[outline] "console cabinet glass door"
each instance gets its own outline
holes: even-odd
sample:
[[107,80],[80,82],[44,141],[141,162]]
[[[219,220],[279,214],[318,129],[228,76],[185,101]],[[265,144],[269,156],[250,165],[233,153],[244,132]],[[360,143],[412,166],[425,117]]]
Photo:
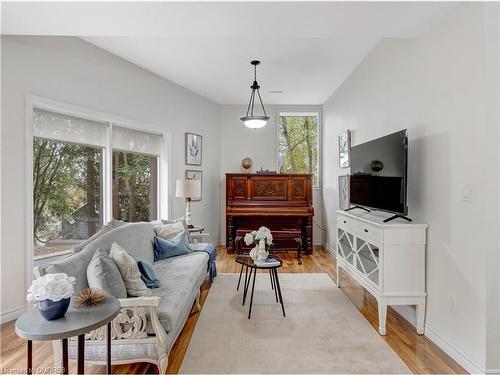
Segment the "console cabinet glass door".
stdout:
[[379,271],[380,251],[379,247],[360,238],[356,238],[356,269],[364,275],[367,279],[371,281],[377,286],[379,286]]
[[351,234],[339,228],[338,231],[338,251],[341,257],[348,261],[350,263],[354,265],[354,236]]

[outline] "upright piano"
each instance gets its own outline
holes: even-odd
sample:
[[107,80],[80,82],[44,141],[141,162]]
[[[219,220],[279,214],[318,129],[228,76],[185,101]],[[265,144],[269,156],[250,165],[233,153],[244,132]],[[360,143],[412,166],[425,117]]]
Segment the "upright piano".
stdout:
[[[226,245],[228,253],[233,253],[236,249],[236,230],[241,229],[251,229],[256,230],[261,226],[265,226],[272,230],[301,230],[302,236],[303,252],[312,253],[312,227],[314,212],[312,201],[312,174],[260,174],[226,173]],[[296,250],[286,242],[280,243],[276,241],[272,250]]]

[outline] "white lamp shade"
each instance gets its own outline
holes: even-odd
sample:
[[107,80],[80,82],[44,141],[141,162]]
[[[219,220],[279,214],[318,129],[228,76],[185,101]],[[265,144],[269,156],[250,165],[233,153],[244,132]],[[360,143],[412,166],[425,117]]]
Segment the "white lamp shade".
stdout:
[[177,179],[176,184],[176,197],[185,198],[201,198],[201,180],[193,180]]
[[267,120],[259,119],[249,119],[244,121],[244,125],[248,127],[249,128],[254,128],[252,129],[261,128],[263,127],[267,124]]

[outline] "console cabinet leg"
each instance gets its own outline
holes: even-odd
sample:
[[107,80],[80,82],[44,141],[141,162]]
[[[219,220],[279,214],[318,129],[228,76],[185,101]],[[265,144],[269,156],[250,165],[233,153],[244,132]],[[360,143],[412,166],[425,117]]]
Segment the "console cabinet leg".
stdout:
[[385,335],[386,333],[386,327],[387,307],[387,302],[385,298],[381,297],[377,300],[378,304],[378,308],[379,328],[379,334],[381,335]]
[[337,287],[340,288],[341,286],[341,282],[340,275],[341,269],[338,263],[338,259],[337,262],[336,270],[337,274]]
[[422,335],[423,333],[424,335],[424,328],[426,309],[426,300],[424,296],[422,299],[421,297],[419,302],[416,306],[416,323],[417,333]]

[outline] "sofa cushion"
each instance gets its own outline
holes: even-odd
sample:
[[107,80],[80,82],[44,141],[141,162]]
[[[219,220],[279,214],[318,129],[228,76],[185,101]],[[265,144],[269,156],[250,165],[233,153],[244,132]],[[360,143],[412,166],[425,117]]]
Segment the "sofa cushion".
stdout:
[[48,264],[44,267],[44,274],[63,273],[75,277],[75,283],[74,285],[75,293],[78,293],[87,288],[88,288],[87,275],[87,267],[91,260],[94,253],[94,249],[86,247],[77,253],[52,263]]
[[152,240],[155,235],[153,228],[153,224],[144,222],[137,223],[128,223],[102,233],[86,244],[83,249],[62,259],[54,260],[38,266],[39,271],[41,276],[47,273],[57,273],[62,272],[75,277],[76,281],[75,286],[75,290],[77,293],[88,287],[87,276],[87,268],[93,255],[97,249],[102,249],[109,253],[112,243],[115,242],[128,249],[130,254],[135,258],[148,261],[151,263],[154,261],[154,254]]
[[127,298],[127,291],[121,274],[115,263],[104,250],[98,249],[94,254],[87,268],[87,280],[90,288],[93,288],[101,290],[107,295],[119,298]]
[[169,240],[165,239],[155,236],[153,240],[154,248],[154,260],[157,261],[168,258],[187,254],[190,252],[188,239],[185,233],[181,232],[173,238]]
[[120,272],[126,287],[127,294],[133,297],[149,295],[148,290],[144,282],[141,278],[141,274],[136,261],[126,250],[116,243],[113,243],[109,254],[111,258],[116,264]]
[[207,266],[209,258],[206,253],[189,253],[189,254],[176,257],[170,258],[156,262],[153,265],[160,280],[160,287],[156,289],[152,289],[152,295],[161,297],[160,303],[157,309],[159,320],[167,333],[174,331],[180,325],[184,323],[184,317],[187,315],[186,310],[190,310],[199,287],[199,279],[203,277],[207,274]]
[[96,233],[86,240],[80,243],[79,243],[71,248],[72,253],[76,253],[79,252],[86,246],[105,233],[111,231],[111,230],[123,225],[126,225],[127,223],[123,221],[115,220],[113,219],[106,224],[101,227]]
[[127,250],[127,252],[135,258],[148,261],[152,263],[154,259],[153,256],[153,249],[152,240],[155,235],[152,223],[139,222],[137,223],[128,223],[115,228],[101,235],[93,241],[88,243],[86,247],[92,248],[94,253],[99,248],[109,252],[111,245],[115,242],[123,248]]

